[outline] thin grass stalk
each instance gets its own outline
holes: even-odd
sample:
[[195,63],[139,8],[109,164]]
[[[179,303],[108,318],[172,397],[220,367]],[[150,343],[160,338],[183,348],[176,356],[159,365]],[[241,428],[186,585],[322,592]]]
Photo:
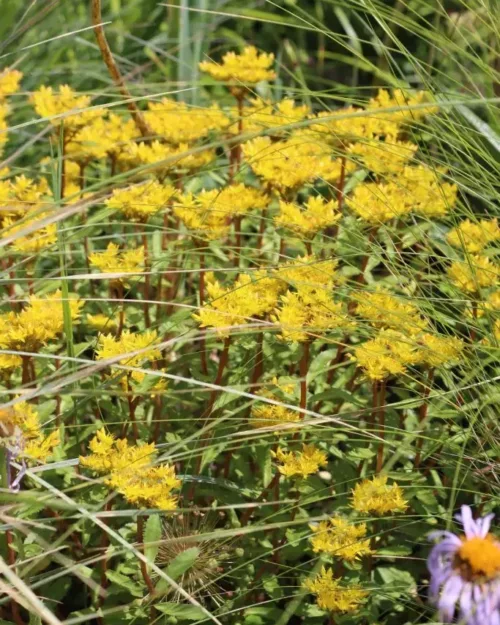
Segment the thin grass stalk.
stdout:
[[144,299],[144,320],[146,328],[150,328],[151,324],[150,314],[149,307],[149,302],[151,298],[151,287],[150,264],[148,237],[146,231],[142,236],[142,240],[144,249],[145,265]]
[[376,464],[376,474],[380,474],[383,468],[384,456],[384,450],[385,442],[384,444],[385,428],[385,404],[386,382],[382,381],[380,385],[377,410],[378,414],[378,422],[379,426],[378,430],[378,434],[381,439],[378,446]]
[[[435,371],[433,368],[428,368],[427,374],[427,378],[423,385],[422,394],[422,403],[419,409],[418,418],[419,428],[426,421],[429,404],[428,399],[434,379]],[[420,466],[422,457],[423,437],[419,436],[416,442],[416,452],[414,466],[417,470]]]

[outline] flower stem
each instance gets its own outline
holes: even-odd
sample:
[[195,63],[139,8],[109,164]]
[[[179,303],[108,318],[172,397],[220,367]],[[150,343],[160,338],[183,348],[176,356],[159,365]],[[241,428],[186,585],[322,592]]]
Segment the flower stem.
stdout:
[[[309,365],[310,343],[309,339],[303,343],[302,356],[299,363],[300,387],[300,408],[305,410],[307,406],[307,377]],[[303,414],[300,416],[303,417]]]
[[[150,576],[148,572],[146,563],[140,560],[140,567],[142,576],[147,587],[150,595],[155,595],[155,588]],[[144,537],[143,539],[144,531],[144,516],[140,514],[137,518],[137,540],[139,549],[144,553]]]
[[[418,420],[420,426],[424,423],[426,419],[428,411],[428,399],[433,381],[435,372],[433,368],[429,368],[426,381],[423,385],[423,392],[422,403],[419,409]],[[416,443],[416,452],[414,464],[415,468],[419,468],[421,463],[423,440],[422,436],[419,436]]]
[[145,273],[144,296],[144,312],[145,324],[146,328],[149,328],[151,324],[149,311],[150,289],[150,268],[149,257],[148,238],[145,232],[142,237],[143,244],[144,248],[145,266]]
[[386,381],[381,381],[380,386],[377,411],[378,413],[379,430],[378,434],[382,440],[379,443],[377,452],[376,469],[376,473],[378,474],[382,471],[384,458],[384,446],[385,424],[385,403]]
[[[199,303],[200,309],[203,308],[205,300],[205,256],[204,249],[200,243],[199,266],[200,264],[199,275]],[[206,341],[204,333],[199,340],[200,352],[201,371],[204,375],[208,375],[208,369],[206,355]]]

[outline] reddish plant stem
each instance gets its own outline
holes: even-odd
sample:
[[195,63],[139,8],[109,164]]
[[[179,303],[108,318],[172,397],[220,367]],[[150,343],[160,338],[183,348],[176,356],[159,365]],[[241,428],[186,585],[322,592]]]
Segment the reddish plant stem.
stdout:
[[234,267],[238,267],[240,263],[241,254],[242,238],[241,240],[242,216],[237,214],[234,218],[234,229],[235,241],[233,263]]
[[149,309],[150,291],[150,262],[149,255],[148,238],[146,232],[142,236],[142,240],[144,248],[145,264],[144,302],[144,309],[145,327],[149,328],[151,324]]
[[337,192],[337,198],[338,210],[341,211],[343,207],[344,196],[344,192],[346,173],[346,157],[342,155],[341,160],[341,168],[340,175],[339,184]]
[[267,211],[265,208],[263,211],[262,209],[261,217],[259,225],[259,230],[257,242],[257,249],[258,251],[262,250],[266,224],[267,215]]
[[125,311],[124,290],[123,283],[120,281],[118,284],[118,290],[119,308],[120,306],[119,315],[119,320],[117,332],[117,338],[120,338],[124,328],[125,315]]
[[[13,547],[13,534],[11,529],[5,530],[5,534],[7,550],[7,561],[10,568],[14,569],[16,562],[16,552]],[[13,599],[10,602],[12,617],[16,625],[24,625],[24,622],[21,616],[18,603]]]
[[[476,323],[478,318],[478,310],[477,301],[474,299],[472,302],[472,311],[473,323]],[[475,341],[476,335],[476,331],[474,327],[471,327],[469,335],[470,336],[470,340],[471,342]]]
[[[277,471],[269,483],[262,491],[258,497],[256,503],[260,502],[266,497],[267,493],[275,489],[277,484],[279,488],[280,473]],[[241,526],[245,527],[248,523],[252,514],[255,510],[257,506],[251,506],[246,509],[243,514],[240,520]]]
[[383,467],[384,453],[385,422],[385,403],[386,381],[381,381],[378,400],[378,417],[379,429],[378,434],[382,439],[379,443],[377,452],[376,469],[377,474],[381,473]]
[[303,243],[305,243],[306,251],[308,255],[312,255],[312,242],[309,240],[307,240]]
[[[223,350],[220,356],[218,369],[216,378],[213,385],[220,386],[223,379],[223,375],[228,362],[229,356],[229,350],[231,338],[232,337],[228,336],[224,339]],[[206,416],[209,417],[212,412],[215,402],[219,393],[219,389],[213,389],[211,392],[208,406],[206,412]]]
[[[127,386],[128,390],[127,395],[127,399],[129,411],[129,417],[132,424],[133,434],[136,443],[140,435],[139,434],[137,422],[135,417],[135,413],[137,405],[133,398],[131,389],[130,380],[128,380]],[[124,430],[122,436],[125,436],[128,426],[127,421],[124,425]]]
[[[109,545],[109,538],[108,533],[104,530],[102,530],[101,539],[101,547],[103,555],[101,566],[100,586],[104,591],[108,585],[108,580],[106,575],[108,568],[108,558],[106,552]],[[104,593],[99,596],[98,604],[99,608],[104,603]],[[105,504],[104,509],[106,512],[111,510],[111,504],[108,500]],[[107,525],[107,519],[105,515],[103,519],[102,518],[103,523]]]
[[30,379],[30,356],[22,356],[22,385],[24,386],[29,384],[31,380]]
[[251,391],[254,392],[253,388],[262,376],[264,371],[263,346],[264,332],[258,332],[257,337],[256,352],[254,368],[252,374],[250,382],[251,386]]
[[[307,406],[307,377],[309,366],[310,342],[311,341],[307,340],[303,343],[302,352],[302,356],[299,363],[300,387],[300,408],[305,410]],[[303,418],[305,414],[301,413],[301,418]]]
[[[140,560],[140,565],[141,573],[148,590],[149,594],[154,595],[155,593],[155,588],[150,576],[148,572],[146,563]],[[144,531],[144,516],[141,515],[137,517],[137,535],[138,547],[144,554],[144,537],[143,539]]]
[[[423,385],[423,392],[422,403],[419,409],[418,419],[419,425],[425,422],[427,416],[429,403],[428,404],[428,399],[433,381],[435,372],[433,368],[428,368],[427,379]],[[416,452],[414,464],[415,468],[419,468],[421,463],[423,440],[422,436],[419,436],[416,443]]]
[[[205,256],[204,249],[201,242],[200,247],[199,262],[200,266],[199,275],[199,303],[200,309],[202,309],[205,301]],[[204,333],[200,338],[199,342],[200,356],[201,370],[204,375],[208,375],[208,368],[206,354],[206,339]]]
[[155,425],[154,426],[153,441],[156,445],[160,437],[161,427],[161,415],[162,399],[160,395],[156,395],[155,400],[155,405],[153,414],[154,416],[154,421]]

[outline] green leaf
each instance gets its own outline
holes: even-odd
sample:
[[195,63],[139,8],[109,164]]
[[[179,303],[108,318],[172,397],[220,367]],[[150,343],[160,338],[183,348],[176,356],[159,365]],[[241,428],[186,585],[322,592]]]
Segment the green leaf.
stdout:
[[185,604],[181,604],[170,602],[163,603],[155,604],[155,608],[164,614],[170,616],[174,616],[180,620],[196,621],[201,620],[206,620],[206,615],[200,607]]
[[143,597],[143,590],[140,585],[136,584],[130,579],[126,576],[118,572],[109,570],[106,573],[107,579],[120,588],[127,590],[132,596],[139,597]]
[[[190,547],[179,554],[168,566],[165,571],[168,576],[175,581],[179,579],[183,574],[191,568],[200,554],[199,548],[195,547]],[[156,585],[156,590],[159,592],[166,592],[170,589],[170,585],[165,579],[161,578]]]
[[159,547],[159,542],[161,539],[161,523],[159,515],[151,515],[146,521],[144,533],[144,554],[150,562],[154,562],[158,553]]

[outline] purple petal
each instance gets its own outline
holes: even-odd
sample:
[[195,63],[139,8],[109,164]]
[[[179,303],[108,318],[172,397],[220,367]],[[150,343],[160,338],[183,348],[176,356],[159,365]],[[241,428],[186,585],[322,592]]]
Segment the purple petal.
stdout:
[[462,619],[468,619],[472,611],[472,584],[466,583],[464,587],[460,596],[460,615]]
[[484,538],[486,537],[489,531],[491,524],[492,520],[494,519],[495,515],[492,513],[482,518],[477,520],[476,523],[479,526],[480,530],[480,535],[483,539]]
[[481,535],[480,530],[473,518],[471,507],[464,505],[461,507],[461,511],[456,517],[463,525],[464,530],[465,534],[468,539]]
[[458,599],[464,586],[464,583],[462,579],[459,575],[453,575],[448,579],[443,588],[438,605],[439,612],[441,620],[446,623],[452,623],[455,611],[455,606]]
[[443,530],[433,531],[433,532],[429,533],[428,538],[431,540],[442,540],[445,538],[456,543],[457,545],[461,545],[461,541],[454,533],[447,531]]

